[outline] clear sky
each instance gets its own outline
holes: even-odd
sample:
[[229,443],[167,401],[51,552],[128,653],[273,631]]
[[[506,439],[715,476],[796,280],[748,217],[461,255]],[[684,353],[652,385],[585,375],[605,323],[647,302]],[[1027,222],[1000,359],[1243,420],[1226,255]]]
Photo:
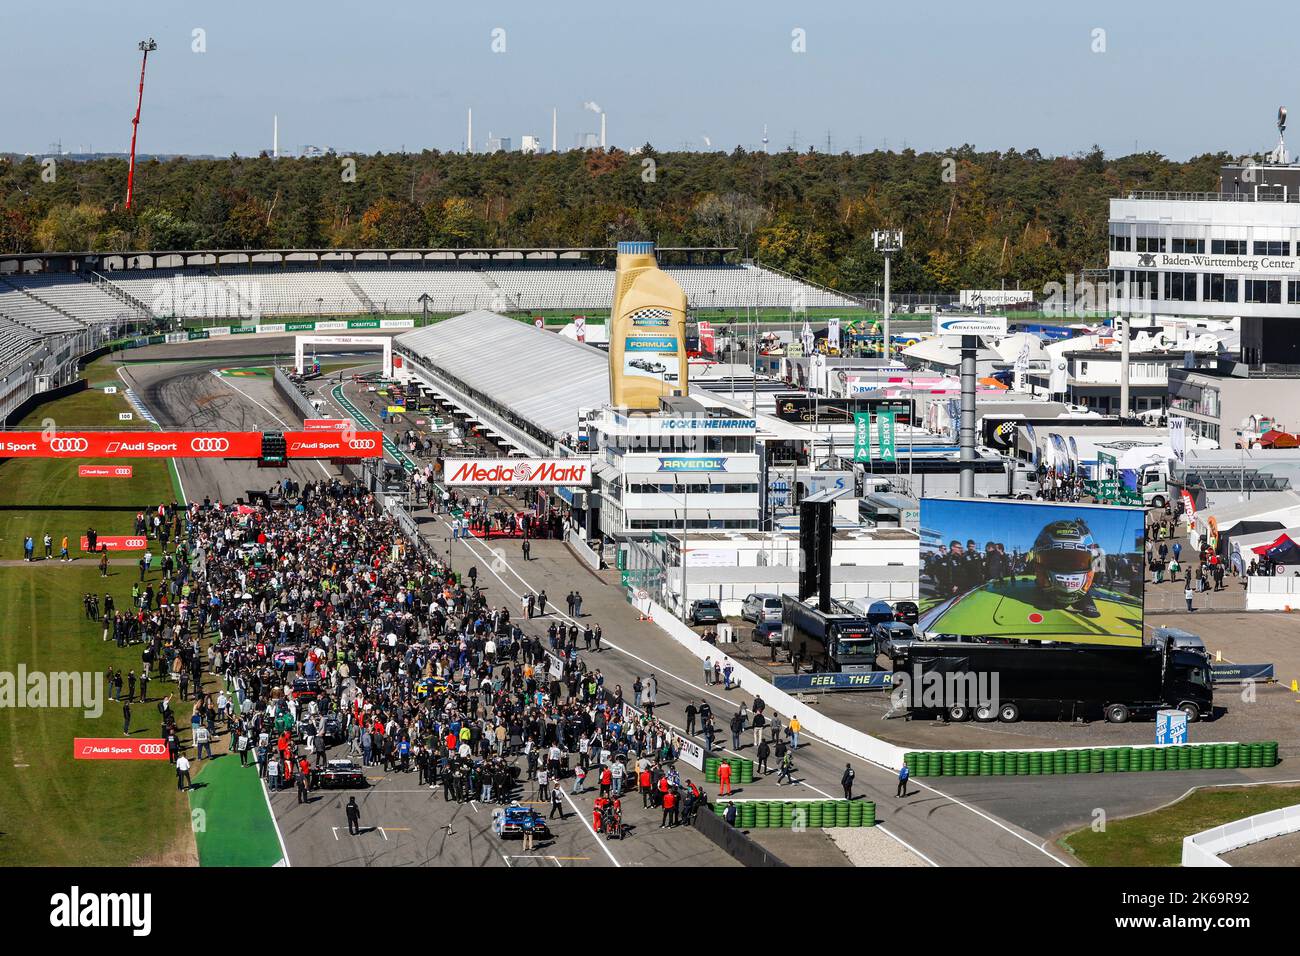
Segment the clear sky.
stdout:
[[[140,151],[252,155],[271,144],[272,114],[279,114],[281,148],[296,151],[308,143],[346,151],[464,149],[467,107],[473,107],[476,145],[481,149],[487,135],[536,135],[549,147],[551,107],[559,109],[559,146],[573,146],[578,133],[599,131],[599,117],[582,106],[594,101],[607,111],[609,144],[626,148],[648,141],[660,148],[759,148],[765,122],[773,151],[792,145],[838,151],[878,148],[1038,148],[1046,154],[1072,154],[1099,143],[1110,156],[1151,149],[1179,159],[1210,151],[1246,152],[1272,148],[1276,107],[1300,105],[1300,74],[1292,68],[1295,30],[1283,16],[1277,29],[1235,18],[1204,0],[1092,0],[1084,5],[1051,0],[746,0],[459,2],[452,0],[259,0],[201,3],[196,0],[3,0],[0,11],[0,151],[44,153],[59,141],[65,150],[126,151],[140,65],[137,41],[154,36],[139,144]],[[207,52],[193,52],[195,29],[203,29]]]

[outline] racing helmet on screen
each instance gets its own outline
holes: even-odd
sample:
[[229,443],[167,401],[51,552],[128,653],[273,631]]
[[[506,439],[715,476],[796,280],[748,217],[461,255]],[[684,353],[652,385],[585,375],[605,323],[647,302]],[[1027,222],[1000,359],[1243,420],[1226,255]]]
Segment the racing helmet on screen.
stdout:
[[1039,533],[1033,547],[1037,584],[1046,593],[1061,604],[1069,604],[1086,597],[1093,583],[1092,558],[1093,537],[1082,519],[1050,521]]

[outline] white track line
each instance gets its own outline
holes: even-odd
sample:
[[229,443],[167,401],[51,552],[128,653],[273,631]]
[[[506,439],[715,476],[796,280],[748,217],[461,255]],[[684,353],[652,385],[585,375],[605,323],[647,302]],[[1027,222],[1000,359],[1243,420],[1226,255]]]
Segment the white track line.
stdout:
[[281,847],[283,864],[287,867],[292,865],[288,854],[286,845],[277,819],[267,791],[265,782],[259,779],[259,785],[261,789]]
[[[927,790],[977,815],[1015,837],[1061,866],[1071,865],[1014,829],[970,804],[926,784],[916,782],[917,786]],[[735,706],[733,700],[713,692],[652,663],[609,641],[603,640],[606,646],[659,671],[686,685]],[[490,552],[483,558],[488,561],[488,571],[501,582],[504,587],[518,598],[523,596],[507,583],[495,569],[497,554]],[[867,759],[819,738],[815,738],[822,744],[861,761]],[[531,591],[532,587],[510,563],[507,558],[500,561],[526,587]],[[470,544],[477,543],[486,549],[487,545],[472,536],[460,539],[473,554],[480,554]],[[556,607],[553,616],[578,624],[576,620]],[[888,773],[892,769],[868,760],[868,762]],[[808,783],[802,785],[831,797]],[[450,529],[448,522],[439,516],[440,522]]]
[[[189,499],[183,483],[179,467],[174,459],[168,459],[170,468],[175,476],[178,487],[179,486],[184,504],[188,504]],[[130,384],[127,379],[123,374],[124,366],[119,365],[117,369],[117,375],[127,388],[131,388]],[[145,407],[143,400],[137,396],[136,400],[139,404],[141,408]],[[161,429],[161,424],[156,426]]]
[[923,853],[915,848],[887,829],[884,825],[877,823],[875,828],[913,853],[931,867],[939,868],[939,865]]
[[[281,425],[287,427],[287,423],[272,411],[269,407],[234,384],[226,376],[214,375],[219,381],[228,386],[262,409]],[[327,478],[332,477],[323,462],[318,459],[313,459]]]
[[615,867],[621,868],[622,864],[617,860],[607,846],[607,842],[598,835],[584,814],[573,800],[567,791],[561,788],[561,793],[572,808],[577,816]]

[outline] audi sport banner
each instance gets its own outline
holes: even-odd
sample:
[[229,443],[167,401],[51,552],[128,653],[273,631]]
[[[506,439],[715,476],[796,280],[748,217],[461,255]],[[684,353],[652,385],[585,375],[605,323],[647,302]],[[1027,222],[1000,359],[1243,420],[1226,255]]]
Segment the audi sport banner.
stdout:
[[261,452],[261,434],[256,432],[179,432],[103,431],[99,432],[61,432],[51,435],[40,432],[11,432],[0,434],[0,457],[81,458],[162,458],[169,457],[258,458]]
[[[105,549],[110,551],[129,550],[145,550],[148,546],[147,538],[143,536],[120,536],[98,535],[96,542],[96,550]],[[81,552],[86,552],[90,550],[88,537],[84,535],[80,539]]]
[[309,418],[304,420],[304,430],[309,431],[341,431],[346,430],[350,422],[346,419]]
[[[0,432],[0,458],[216,458],[257,459],[261,456],[262,434],[258,432],[179,432],[104,431],[100,432],[59,432],[49,436],[43,432]],[[289,457],[308,458],[323,457],[370,458],[382,456],[382,433],[375,431],[323,435],[318,432],[284,432]]]
[[78,476],[84,478],[133,478],[133,465],[81,465],[78,468]]
[[445,484],[452,486],[478,486],[501,485],[526,486],[591,486],[591,459],[577,457],[556,459],[520,458],[447,459],[444,466]]
[[291,458],[369,458],[382,457],[382,433],[376,431],[358,432],[353,435],[343,432],[313,432],[285,432],[287,456]]
[[166,742],[160,739],[95,738],[74,738],[74,758],[79,759],[112,760],[166,760],[168,756]]

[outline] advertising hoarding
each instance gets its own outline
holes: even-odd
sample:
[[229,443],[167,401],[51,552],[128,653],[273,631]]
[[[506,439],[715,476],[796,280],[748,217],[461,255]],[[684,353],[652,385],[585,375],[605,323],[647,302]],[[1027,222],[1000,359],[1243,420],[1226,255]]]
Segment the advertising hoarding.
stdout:
[[517,458],[447,459],[444,465],[444,483],[449,486],[477,486],[500,485],[529,486],[591,486],[591,459],[575,457],[557,459]]
[[[77,459],[86,458],[213,458],[258,459],[262,454],[262,432],[197,432],[103,431],[99,432],[14,432],[0,433],[0,457]],[[303,431],[283,432],[290,457],[308,458],[329,457],[369,458],[382,456],[382,434],[376,430],[331,436]]]
[[[145,550],[148,546],[148,539],[144,536],[121,536],[97,535],[96,550],[104,549],[109,551],[128,550]],[[88,537],[83,535],[80,539],[80,547],[82,552],[89,552],[89,542]]]
[[1007,316],[948,316],[936,314],[933,319],[934,326],[933,330],[936,335],[950,335],[1001,336],[1007,333]]
[[926,633],[987,638],[1006,638],[1114,645],[1141,645],[1143,632],[1143,511],[1138,508],[1067,504],[925,498],[921,500],[920,630]]
[[74,738],[73,755],[77,759],[114,760],[168,760],[167,744],[163,739],[95,738]]
[[898,424],[910,424],[914,400],[905,398],[830,397],[783,393],[776,396],[775,407],[776,417],[786,421],[827,425],[854,423],[853,414],[860,412],[869,412],[874,416],[884,412],[893,414]]
[[84,478],[131,478],[133,474],[133,465],[81,465],[78,468],[78,476]]

